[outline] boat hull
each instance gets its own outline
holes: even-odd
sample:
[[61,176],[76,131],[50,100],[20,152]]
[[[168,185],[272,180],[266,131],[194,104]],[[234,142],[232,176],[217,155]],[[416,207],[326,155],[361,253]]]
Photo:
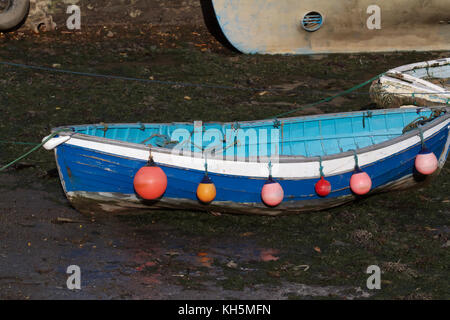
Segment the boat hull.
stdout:
[[[237,203],[229,201],[216,201],[212,204],[204,205],[195,200],[168,198],[164,198],[155,202],[150,202],[140,199],[132,194],[92,192],[77,191],[73,192],[68,192],[67,196],[73,207],[83,214],[94,215],[108,215],[112,214],[117,215],[126,215],[161,209],[204,211],[216,214],[228,213],[233,214],[274,216],[288,215],[320,211],[343,205],[359,198],[352,194],[335,198],[325,199],[319,199],[296,201],[287,201],[275,208],[270,208],[264,205],[255,203]],[[372,195],[378,193],[405,190],[412,188],[423,186],[430,182],[433,176],[416,179],[413,174],[409,175],[389,183],[371,191]]]
[[[217,21],[227,39],[235,48],[244,53],[281,54],[316,54],[362,52],[450,50],[450,25],[449,21],[450,2],[446,0],[396,0],[377,3],[371,0],[341,0],[337,1],[297,0],[211,0],[214,8]],[[317,31],[311,32],[304,30],[301,23],[304,16],[311,11],[322,14],[323,25]],[[381,9],[379,23],[374,30],[372,17],[374,13],[371,8],[375,4]]]
[[[261,201],[260,192],[266,180],[265,176],[247,176],[210,172],[209,176],[216,185],[217,193],[216,201],[208,205],[200,203],[196,197],[196,189],[205,171],[180,166],[172,163],[164,163],[164,157],[155,152],[153,156],[168,177],[168,187],[163,197],[155,201],[147,201],[139,198],[134,191],[133,176],[147,161],[126,154],[133,155],[133,150],[124,148],[121,155],[113,146],[110,153],[98,147],[99,143],[72,137],[69,141],[55,148],[56,159],[63,188],[72,205],[81,212],[92,214],[105,213],[128,214],[139,211],[166,208],[170,209],[197,210],[225,213],[272,215],[290,214],[315,211],[337,206],[359,198],[350,191],[349,182],[354,170],[348,169],[335,174],[327,174],[327,178],[332,184],[332,193],[326,198],[318,197],[313,188],[319,177],[288,177],[293,173],[285,171],[284,178],[275,178],[283,187],[285,194],[284,202],[274,208],[265,206]],[[422,176],[414,170],[414,161],[421,148],[420,138],[413,136],[405,141],[399,140],[394,144],[379,148],[370,149],[360,155],[361,159],[366,159],[361,164],[361,168],[371,176],[373,188],[370,194],[413,187],[428,181],[431,177]],[[449,129],[450,119],[447,117],[438,124],[429,128],[424,133],[427,146],[438,157],[440,169],[444,166],[448,155],[450,142]],[[339,167],[345,166],[353,168],[352,155],[328,161],[340,161]],[[278,175],[283,176],[284,167],[293,164],[280,162]],[[294,163],[299,169],[308,163]],[[374,156],[378,156],[374,162],[369,159]],[[398,151],[386,153],[394,148]],[[108,144],[104,144],[104,148],[108,148]]]
[[[450,105],[450,58],[435,60],[411,64],[392,69],[388,71],[381,77],[372,83],[370,90],[370,94],[371,98],[378,106],[386,108],[396,108],[405,105],[428,106]],[[445,85],[437,85],[431,81],[440,83],[443,82],[449,82]]]

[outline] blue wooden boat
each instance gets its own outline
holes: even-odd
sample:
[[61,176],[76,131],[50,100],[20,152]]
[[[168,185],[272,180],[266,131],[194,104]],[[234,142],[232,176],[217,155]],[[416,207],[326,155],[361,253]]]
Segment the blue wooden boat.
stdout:
[[[52,129],[54,133],[64,130],[43,145],[48,149],[54,149],[61,182],[68,199],[79,211],[89,213],[129,213],[141,209],[147,210],[159,208],[189,209],[225,213],[276,215],[314,211],[337,206],[358,198],[351,190],[349,184],[355,168],[356,161],[372,180],[371,194],[383,191],[398,190],[416,186],[430,179],[415,172],[414,162],[423,142],[438,157],[439,169],[443,167],[448,155],[450,140],[450,108],[439,109],[417,108],[407,108],[365,111],[232,123],[209,123],[123,124],[78,125]],[[133,178],[138,170],[146,164],[150,155],[167,176],[167,189],[160,199],[153,201],[144,200],[136,194],[133,184]],[[268,207],[261,200],[261,190],[270,173],[284,190],[284,201],[276,207]],[[205,173],[205,167],[217,190],[217,197],[209,205],[198,202],[196,190]],[[331,184],[331,193],[325,197],[318,196],[315,191],[315,185],[322,173]]]
[[450,2],[446,0],[396,0],[384,1],[362,0],[220,0],[204,0],[211,2],[217,23],[226,39],[238,50],[244,53],[275,54],[323,54],[334,53],[411,51],[450,50],[450,27],[449,20]]
[[398,67],[388,71],[381,77],[373,83],[370,89],[370,93],[372,100],[382,107],[399,107],[403,105],[411,105],[424,106],[441,105],[445,104],[450,105],[450,58],[444,58],[442,59],[434,60],[410,64]]

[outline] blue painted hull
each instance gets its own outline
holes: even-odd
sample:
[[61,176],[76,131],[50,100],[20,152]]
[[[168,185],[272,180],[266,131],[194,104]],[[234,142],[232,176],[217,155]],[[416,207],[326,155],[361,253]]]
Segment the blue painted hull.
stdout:
[[[143,161],[114,155],[68,144],[63,144],[56,149],[56,157],[62,183],[67,196],[76,208],[83,212],[96,213],[100,211],[129,213],[135,209],[174,208],[224,212],[275,215],[318,210],[336,206],[355,199],[355,195],[350,191],[349,182],[353,171],[326,177],[332,184],[332,193],[325,198],[318,197],[313,188],[318,179],[277,179],[283,187],[285,195],[284,201],[277,208],[268,208],[262,203],[260,192],[266,180],[260,177],[246,177],[209,173],[217,189],[217,196],[213,203],[207,206],[200,203],[196,196],[196,189],[205,172],[185,168],[161,165],[168,178],[167,190],[161,200],[150,202],[139,199],[134,192],[133,181],[135,173],[147,163]],[[371,193],[394,189],[402,189],[416,185],[424,181],[424,177],[416,175],[413,162],[421,147],[420,143],[401,151],[379,161],[361,168],[371,176],[373,185]],[[446,160],[448,153],[446,146],[450,128],[446,126],[425,141],[428,147],[442,162]]]

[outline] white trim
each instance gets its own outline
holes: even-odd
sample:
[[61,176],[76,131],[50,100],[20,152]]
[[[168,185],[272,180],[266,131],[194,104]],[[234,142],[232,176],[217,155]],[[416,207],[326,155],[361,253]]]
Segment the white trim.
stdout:
[[406,65],[401,66],[390,70],[387,72],[397,72],[404,73],[404,72],[419,68],[426,68],[431,66],[433,67],[442,66],[447,64],[450,63],[450,58],[444,58],[442,59],[434,60],[422,62],[414,63]]
[[[269,172],[267,163],[235,161],[216,159],[208,159],[208,171],[214,173],[239,176],[267,178]],[[90,141],[83,139],[79,139],[74,135],[66,144],[72,145],[131,159],[148,160],[149,154],[147,150],[131,147],[112,144],[105,142]],[[318,161],[310,161],[312,162],[273,163],[272,173],[274,177],[280,178],[299,179],[313,178],[320,176],[319,171],[319,165]],[[420,137],[417,135],[388,146],[358,154],[359,165],[364,166],[388,157],[403,150],[407,149],[420,142]],[[197,170],[204,171],[204,159],[200,158],[164,153],[153,150],[152,154],[154,161],[165,165]],[[352,155],[341,158],[327,160],[323,161],[324,175],[336,175],[354,170],[354,157]],[[424,132],[425,139],[433,135],[450,123],[450,119],[446,120]]]

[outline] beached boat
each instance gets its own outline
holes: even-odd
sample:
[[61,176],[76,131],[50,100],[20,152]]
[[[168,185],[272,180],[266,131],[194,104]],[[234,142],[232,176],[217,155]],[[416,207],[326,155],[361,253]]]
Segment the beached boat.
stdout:
[[238,50],[245,53],[280,54],[316,54],[362,52],[450,50],[450,0],[399,0],[383,1],[361,0],[206,0],[212,2],[216,21],[227,40]]
[[[450,109],[403,108],[308,116],[281,119],[227,123],[118,124],[79,125],[53,129],[54,134],[59,133],[46,142],[44,147],[55,150],[56,160],[63,188],[69,200],[79,211],[89,213],[131,213],[140,209],[168,208],[202,210],[212,212],[275,215],[314,211],[337,206],[360,197],[350,184],[357,165],[370,177],[371,188],[369,194],[412,187],[429,180],[429,176],[420,175],[415,168],[415,158],[421,151],[423,142],[438,160],[436,173],[443,167],[448,155],[450,140]],[[145,200],[136,193],[134,178],[139,170],[145,166],[150,156],[167,177],[167,186],[163,195],[157,200]],[[269,173],[282,188],[284,195],[280,204],[269,206],[262,201],[261,191],[267,183]],[[217,191],[214,200],[208,204],[199,201],[196,191],[205,174],[206,170]],[[331,190],[320,197],[315,186],[322,175],[331,185]]]
[[398,107],[405,105],[429,106],[446,104],[450,106],[450,58],[435,60],[411,64],[395,68],[388,71],[380,78],[373,83],[370,89],[370,93],[372,100],[382,107]]

